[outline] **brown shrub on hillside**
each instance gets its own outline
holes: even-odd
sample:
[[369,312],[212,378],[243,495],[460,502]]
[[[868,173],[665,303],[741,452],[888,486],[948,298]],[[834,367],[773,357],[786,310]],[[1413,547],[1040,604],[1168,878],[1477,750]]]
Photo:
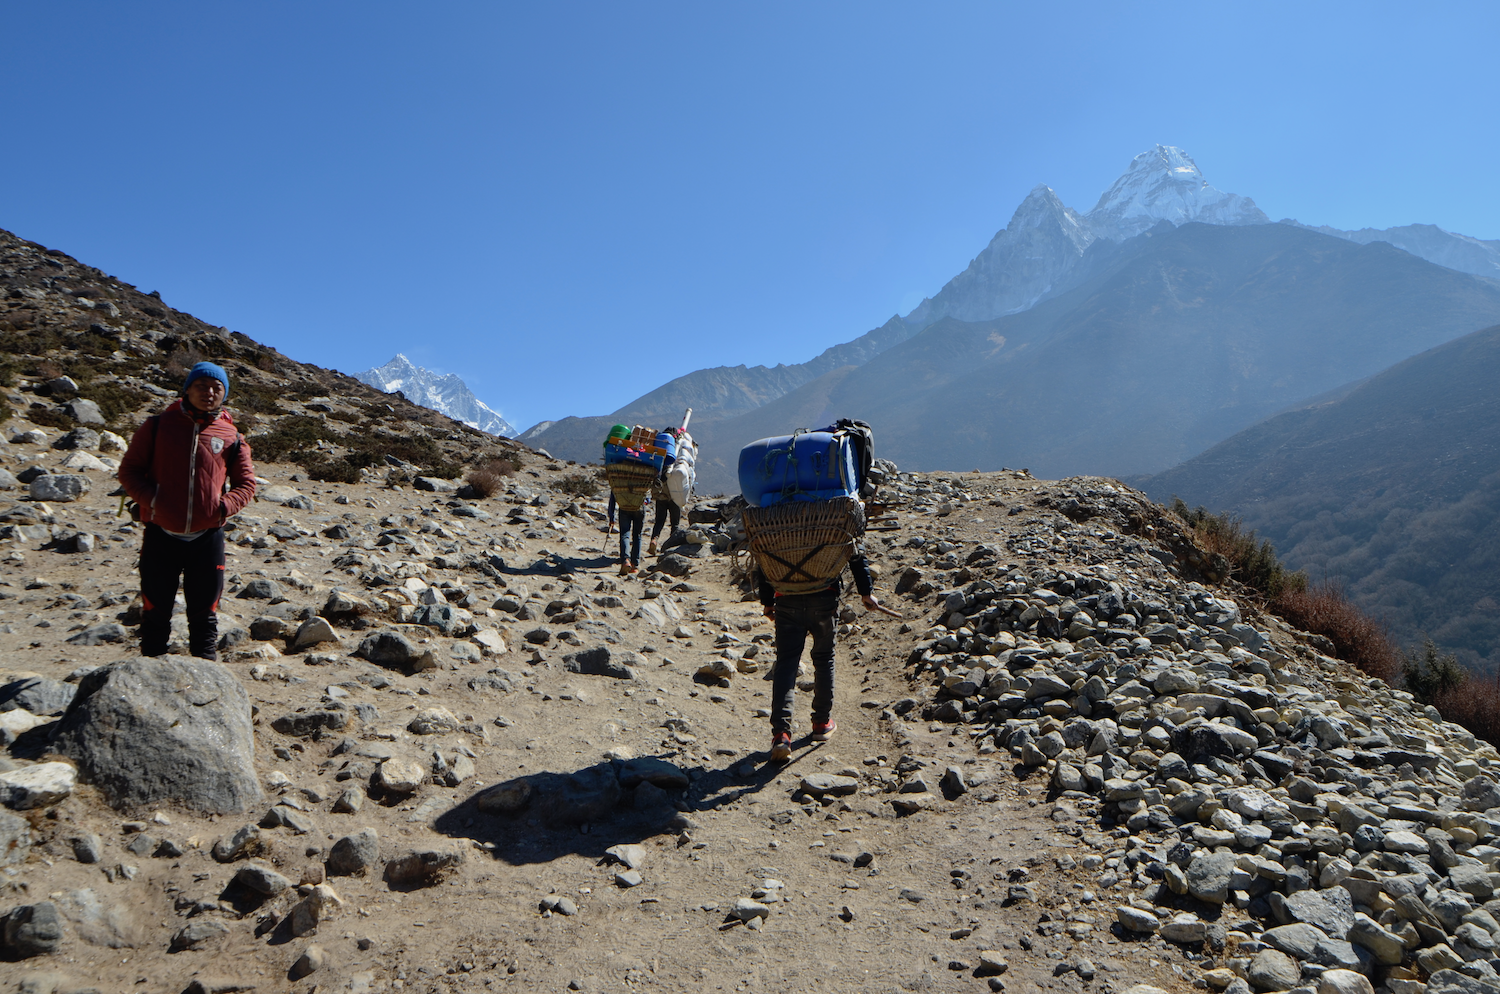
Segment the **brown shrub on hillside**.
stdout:
[[1365,613],[1349,599],[1340,585],[1326,581],[1303,588],[1284,590],[1272,605],[1274,611],[1298,628],[1327,637],[1333,644],[1339,658],[1354,665],[1364,672],[1394,685],[1402,670],[1404,658],[1383,623]]
[[487,498],[498,492],[504,484],[504,479],[514,474],[517,467],[509,459],[489,459],[469,472],[465,481],[474,491]]

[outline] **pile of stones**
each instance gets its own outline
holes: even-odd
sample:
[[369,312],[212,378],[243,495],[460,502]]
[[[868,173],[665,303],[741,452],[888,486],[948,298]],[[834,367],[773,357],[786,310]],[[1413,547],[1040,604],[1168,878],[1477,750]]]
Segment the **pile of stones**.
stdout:
[[[1121,935],[1150,935],[1205,951],[1209,987],[1237,991],[1310,990],[1358,980],[1397,993],[1500,990],[1500,753],[1428,707],[1318,651],[1328,646],[1231,596],[1183,577],[1178,554],[1159,546],[1124,562],[1078,567],[1001,564],[1009,556],[994,547],[917,539],[922,557],[902,573],[895,589],[932,607],[931,625],[909,650],[912,673],[937,684],[931,702],[886,717],[963,726],[981,754],[1009,753],[1023,776],[1046,776],[1055,818],[1097,822],[1119,843],[1109,857],[1088,856],[1083,863],[1116,902]],[[1121,519],[1118,501],[1071,507],[1070,519]],[[1133,520],[1151,529],[1148,504]]]

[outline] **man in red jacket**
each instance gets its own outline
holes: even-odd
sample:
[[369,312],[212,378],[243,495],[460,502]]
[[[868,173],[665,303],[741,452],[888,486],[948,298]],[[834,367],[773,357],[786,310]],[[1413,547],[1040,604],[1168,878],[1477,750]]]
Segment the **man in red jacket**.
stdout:
[[144,531],[140,560],[143,618],[140,630],[142,655],[155,656],[167,653],[179,577],[183,585],[191,655],[208,659],[217,659],[217,609],[224,585],[225,551],[223,524],[255,498],[256,486],[250,448],[223,407],[229,388],[228,374],[218,365],[201,361],[187,373],[182,398],[138,427],[121,462],[118,479],[139,508]]

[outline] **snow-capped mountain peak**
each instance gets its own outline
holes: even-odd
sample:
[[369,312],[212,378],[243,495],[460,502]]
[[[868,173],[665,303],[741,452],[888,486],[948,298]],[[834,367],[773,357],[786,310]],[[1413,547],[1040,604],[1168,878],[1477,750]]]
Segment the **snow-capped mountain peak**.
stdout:
[[1135,157],[1128,168],[1100,198],[1096,206],[1082,218],[1096,236],[1118,241],[1137,235],[1163,220],[1179,225],[1191,221],[1223,225],[1266,224],[1271,220],[1249,198],[1221,191],[1209,185],[1191,157],[1179,147],[1159,145]]
[[478,399],[468,388],[461,378],[454,374],[440,374],[415,365],[401,353],[384,365],[353,374],[355,378],[387,393],[400,392],[413,403],[436,410],[466,424],[488,433],[505,437],[514,437],[518,432],[500,414]]

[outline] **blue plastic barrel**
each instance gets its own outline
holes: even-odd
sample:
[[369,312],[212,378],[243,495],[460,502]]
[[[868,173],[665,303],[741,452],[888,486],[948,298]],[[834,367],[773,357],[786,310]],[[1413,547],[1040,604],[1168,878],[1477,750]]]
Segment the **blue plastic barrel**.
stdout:
[[656,447],[665,450],[669,458],[675,459],[676,455],[676,440],[670,433],[662,432],[656,436],[655,443]]
[[738,471],[743,496],[752,507],[769,506],[787,500],[820,500],[853,495],[857,489],[853,450],[845,436],[836,436],[827,432],[801,432],[794,435],[766,438],[750,443],[741,450]]

